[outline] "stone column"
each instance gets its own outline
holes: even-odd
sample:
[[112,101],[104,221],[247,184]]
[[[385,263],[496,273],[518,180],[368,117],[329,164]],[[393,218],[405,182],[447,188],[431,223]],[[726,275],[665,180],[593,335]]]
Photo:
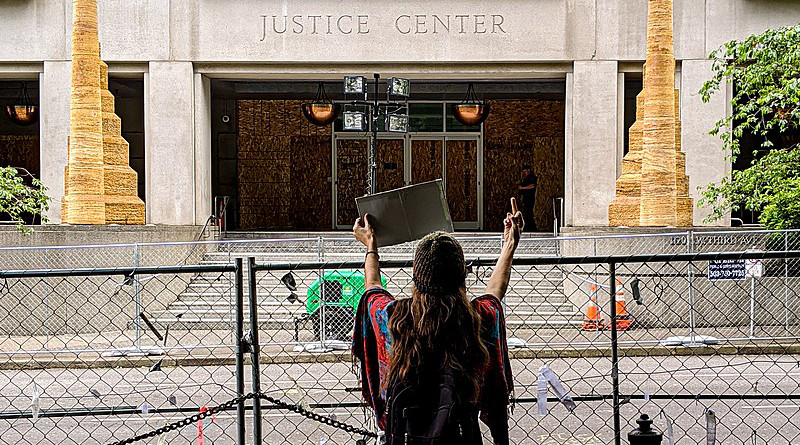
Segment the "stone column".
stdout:
[[193,225],[195,220],[195,197],[194,98],[195,94],[193,64],[189,62],[152,61],[149,65],[145,96],[146,141],[145,145],[146,199],[148,224]]
[[73,0],[72,65],[72,80],[70,114],[70,132],[68,154],[68,166],[65,171],[65,187],[62,205],[62,221],[71,224],[105,224],[105,207],[103,174],[102,121],[97,10],[96,2],[92,0]]
[[616,61],[575,61],[573,70],[572,97],[566,100],[571,103],[572,171],[565,176],[572,178],[572,187],[566,191],[571,195],[571,206],[572,226],[603,226],[608,224],[608,206],[614,197],[614,187],[616,176],[616,167],[618,111],[618,66]]
[[205,223],[212,211],[211,168],[212,164],[211,153],[211,86],[210,78],[198,73],[194,75],[195,99],[195,139],[194,143],[195,163],[195,224],[200,225]]
[[[725,88],[731,88],[727,84],[720,93],[713,95],[708,103],[702,102],[699,92],[704,82],[712,77],[712,60],[682,60],[681,65],[681,120],[682,124],[681,135],[687,158],[691,161],[687,163],[686,168],[689,179],[688,193],[697,202],[701,196],[697,188],[704,188],[707,184],[719,181],[730,174],[731,164],[726,158],[719,137],[708,134],[716,121],[725,117],[729,111],[730,106],[726,98]],[[712,225],[730,226],[730,215],[713,223],[705,223],[704,219],[711,211],[700,207],[695,209],[693,220],[695,226]]]
[[46,214],[50,223],[57,224],[61,222],[61,213],[62,197],[64,193],[64,174],[67,163],[67,152],[66,148],[69,137],[70,119],[70,87],[71,65],[70,61],[45,61],[43,65],[43,72],[40,76],[40,161],[40,178],[48,190],[48,194],[51,198],[50,208]]

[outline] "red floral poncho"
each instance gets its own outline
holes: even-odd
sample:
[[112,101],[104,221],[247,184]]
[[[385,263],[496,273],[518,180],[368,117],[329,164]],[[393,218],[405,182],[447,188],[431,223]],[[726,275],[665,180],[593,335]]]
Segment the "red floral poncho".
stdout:
[[[383,288],[373,288],[364,293],[360,301],[356,315],[354,334],[353,355],[360,363],[362,393],[365,400],[373,409],[380,428],[385,429],[385,391],[381,391],[383,380],[387,374],[390,364],[391,342],[388,326],[395,299]],[[489,353],[489,360],[481,390],[479,406],[481,420],[489,427],[495,444],[509,444],[508,429],[508,406],[513,396],[513,382],[507,347],[505,319],[500,301],[492,295],[484,295],[471,301],[481,318],[481,337]]]

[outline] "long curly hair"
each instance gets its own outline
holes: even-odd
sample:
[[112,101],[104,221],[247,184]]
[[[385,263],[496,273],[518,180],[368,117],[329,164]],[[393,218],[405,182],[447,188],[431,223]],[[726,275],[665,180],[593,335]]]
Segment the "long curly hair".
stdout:
[[398,300],[389,320],[389,330],[392,340],[390,365],[386,387],[401,382],[413,385],[421,385],[427,382],[438,382],[438,374],[445,368],[450,368],[461,377],[470,403],[477,403],[484,372],[488,359],[488,352],[481,339],[480,317],[470,302],[466,292],[466,268],[462,249],[458,242],[449,234],[438,232],[423,238],[416,248],[413,277],[414,284],[411,298]]

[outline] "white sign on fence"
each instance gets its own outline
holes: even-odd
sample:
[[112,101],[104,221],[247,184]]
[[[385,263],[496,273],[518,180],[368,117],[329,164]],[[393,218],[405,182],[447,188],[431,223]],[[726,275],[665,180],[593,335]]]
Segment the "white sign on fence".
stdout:
[[746,276],[749,278],[761,278],[764,274],[764,270],[763,261],[759,259],[749,259],[745,261]]

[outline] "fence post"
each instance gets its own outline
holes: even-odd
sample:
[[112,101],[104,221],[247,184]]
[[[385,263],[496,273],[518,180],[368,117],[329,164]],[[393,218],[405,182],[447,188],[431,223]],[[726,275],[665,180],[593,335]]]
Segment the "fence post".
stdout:
[[[244,317],[243,312],[244,308],[243,295],[244,297],[243,282],[243,262],[241,258],[235,258],[236,269],[235,276],[236,297],[235,308],[235,339],[236,351],[235,362],[236,384],[236,393],[237,397],[241,397],[244,393],[244,349],[242,344],[244,331]],[[237,445],[245,445],[245,404],[243,400],[237,404]]]
[[[688,293],[689,305],[689,345],[696,345],[695,307],[694,309],[695,303],[693,283],[693,268],[694,264],[690,261],[687,265]],[[687,232],[686,249],[687,253],[694,253],[694,248],[693,242],[694,240],[693,233],[691,230]]]
[[[789,333],[789,306],[788,283],[788,274],[789,276],[788,266],[789,258],[784,258],[784,278],[783,282],[784,296],[785,327],[785,329],[788,337]],[[784,232],[784,251],[789,251],[788,239],[790,233],[788,230]]]
[[755,319],[755,304],[756,300],[755,291],[755,277],[751,275],[750,280],[750,326],[749,330],[750,336],[749,334],[750,339],[754,339]]
[[[252,389],[253,393],[260,393],[260,344],[258,338],[259,325],[258,324],[258,308],[256,290],[256,282],[255,257],[248,257],[248,285],[249,303],[250,323],[251,355]],[[256,396],[253,400],[253,415],[254,419],[253,430],[254,445],[260,445],[262,442],[262,425],[261,402],[260,397]]]
[[611,356],[612,399],[613,409],[614,433],[615,436],[614,445],[621,445],[621,428],[619,398],[619,374],[618,351],[618,340],[616,318],[616,294],[617,290],[616,281],[616,263],[609,263],[610,286],[610,301],[611,347]]
[[[142,352],[141,343],[141,322],[139,314],[142,310],[141,295],[141,285],[138,273],[134,274],[133,278],[134,296],[134,315],[133,313],[135,330],[135,352],[139,353]],[[134,257],[133,266],[136,270],[140,265],[140,252],[138,243],[134,243]]]

